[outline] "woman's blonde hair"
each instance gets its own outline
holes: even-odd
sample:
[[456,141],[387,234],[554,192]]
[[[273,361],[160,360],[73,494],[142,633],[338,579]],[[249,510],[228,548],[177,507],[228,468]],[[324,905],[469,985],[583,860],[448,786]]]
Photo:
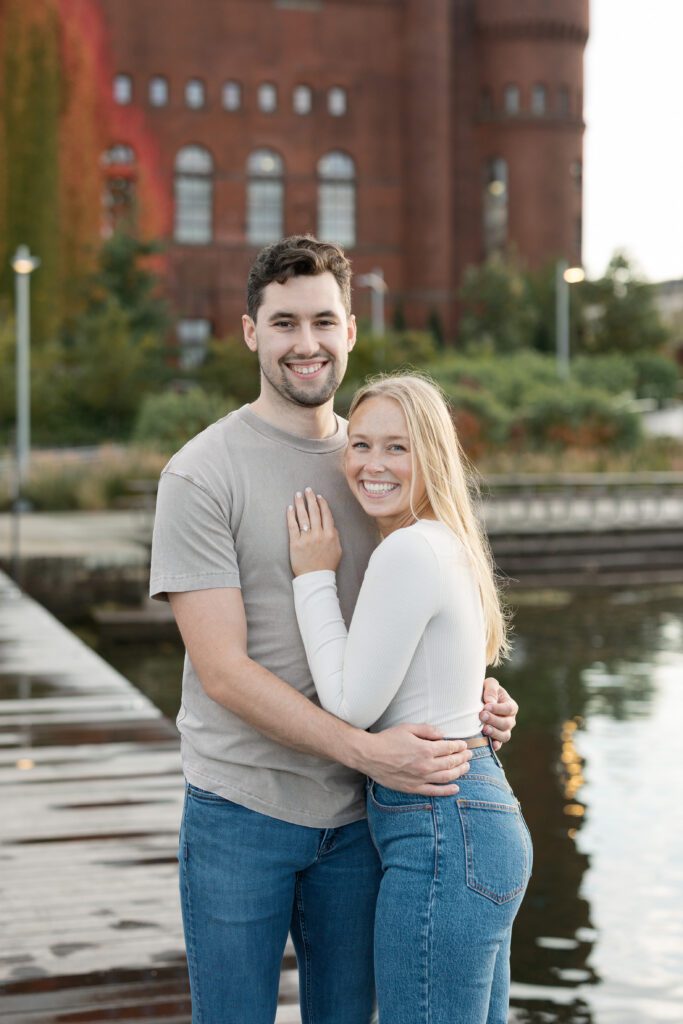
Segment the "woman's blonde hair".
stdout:
[[417,519],[430,508],[436,517],[451,529],[462,542],[468,554],[481,596],[486,635],[486,657],[488,665],[495,665],[510,652],[507,617],[502,606],[489,545],[474,509],[474,499],[479,496],[476,473],[461,447],[446,399],[437,384],[426,376],[414,373],[400,373],[372,378],[356,392],[351,404],[349,418],[364,401],[378,397],[390,398],[398,403],[405,416],[410,440],[413,465],[413,482],[418,466],[424,478],[426,497],[417,507],[413,507],[411,494],[411,510]]

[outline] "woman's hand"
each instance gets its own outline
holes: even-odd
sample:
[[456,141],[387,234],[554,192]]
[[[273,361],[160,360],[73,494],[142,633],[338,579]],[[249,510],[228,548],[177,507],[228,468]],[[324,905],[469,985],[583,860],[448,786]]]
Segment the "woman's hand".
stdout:
[[294,507],[290,505],[287,511],[287,519],[290,542],[290,559],[294,575],[298,576],[310,572],[322,570],[336,570],[342,554],[339,538],[328,503],[322,496],[314,494],[311,488],[307,487],[303,495],[297,491]]

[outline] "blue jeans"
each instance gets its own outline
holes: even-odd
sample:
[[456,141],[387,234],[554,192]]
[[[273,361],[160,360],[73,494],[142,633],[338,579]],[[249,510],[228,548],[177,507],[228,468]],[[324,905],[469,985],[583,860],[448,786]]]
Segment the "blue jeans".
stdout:
[[398,792],[371,782],[368,787],[368,812],[370,829],[381,860],[383,872],[375,917],[375,963],[380,1024],[508,1024],[510,929],[529,880],[532,860],[532,843],[518,804],[492,747],[474,748],[469,772],[457,781],[461,791],[454,797],[427,798]]
[[304,1024],[369,1024],[374,1006],[373,949],[374,913],[380,874],[379,863],[365,820],[334,829],[318,829],[291,824],[256,812],[187,784],[179,850],[181,899],[191,988],[193,1024],[271,1024],[275,1019],[281,963],[288,932],[292,933],[299,968],[301,1013]]

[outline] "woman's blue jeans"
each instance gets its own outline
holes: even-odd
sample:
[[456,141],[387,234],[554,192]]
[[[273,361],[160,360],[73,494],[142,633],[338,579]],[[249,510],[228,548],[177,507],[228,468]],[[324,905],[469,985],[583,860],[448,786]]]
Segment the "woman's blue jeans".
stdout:
[[427,798],[394,791],[371,782],[368,788],[368,813],[370,830],[380,856],[383,871],[375,918],[375,966],[380,1024],[508,1024],[510,929],[529,880],[532,861],[532,843],[518,803],[491,746],[474,748],[469,772],[457,781],[461,791],[454,797]]
[[379,861],[364,820],[335,829],[318,829],[291,824],[259,813],[187,784],[179,851],[181,898],[192,999],[192,1024],[271,1024],[275,1020],[281,965],[287,934],[291,930],[299,968],[301,1017],[304,1024],[369,1024],[374,1006],[373,947],[374,913],[380,874]]

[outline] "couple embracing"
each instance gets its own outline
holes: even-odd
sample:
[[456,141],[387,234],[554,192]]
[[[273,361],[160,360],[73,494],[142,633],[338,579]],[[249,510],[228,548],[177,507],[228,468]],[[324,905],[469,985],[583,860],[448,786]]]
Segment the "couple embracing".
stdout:
[[262,249],[249,272],[243,338],[260,362],[259,398],[201,432],[170,460],[160,479],[152,555],[151,596],[169,599],[186,648],[179,726],[186,790],[179,848],[181,899],[195,1024],[271,1024],[275,1019],[281,959],[290,932],[299,966],[301,1012],[303,1024],[369,1024],[377,1001],[380,1024],[503,1024],[508,1018],[510,932],[531,868],[531,840],[496,753],[513,728],[518,705],[484,671],[507,652],[506,630],[486,541],[471,505],[467,470],[446,404],[435,385],[418,375],[388,376],[364,386],[354,397],[348,424],[333,413],[333,400],[355,341],[350,264],[338,246],[297,235]]

